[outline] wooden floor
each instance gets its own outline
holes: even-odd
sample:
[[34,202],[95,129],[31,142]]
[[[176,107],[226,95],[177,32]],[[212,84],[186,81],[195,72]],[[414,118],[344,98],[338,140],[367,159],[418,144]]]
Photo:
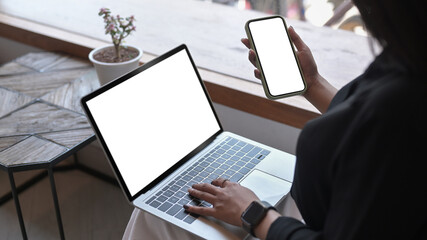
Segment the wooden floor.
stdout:
[[[73,170],[66,172],[58,172],[54,173],[66,239],[121,239],[133,209],[127,202],[119,188],[97,179],[78,170]],[[44,179],[19,195],[20,200],[29,239],[41,239],[39,240],[59,239],[59,234],[48,177]],[[0,206],[0,239],[11,240],[22,239],[14,204],[12,200]],[[10,190],[9,182],[5,172],[0,171],[0,196]],[[34,172],[24,172],[16,174],[18,184]]]

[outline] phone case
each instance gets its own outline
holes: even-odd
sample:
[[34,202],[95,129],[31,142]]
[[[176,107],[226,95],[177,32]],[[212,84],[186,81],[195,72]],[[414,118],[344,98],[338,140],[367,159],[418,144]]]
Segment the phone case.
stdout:
[[283,17],[276,15],[274,16],[264,17],[262,18],[252,19],[246,22],[245,27],[246,34],[250,43],[252,49],[256,52],[251,34],[249,27],[250,22],[266,20],[274,18],[279,18],[283,21],[287,35],[288,38],[291,43],[292,50],[296,60],[303,82],[304,86],[303,90],[279,95],[272,95],[269,90],[264,75],[261,64],[260,63],[257,56],[256,61],[256,67],[260,70],[261,74],[261,80],[263,87],[265,93],[267,98],[274,100],[283,98],[297,95],[301,95],[307,89],[307,85],[303,75],[302,72],[298,58],[296,56],[295,50],[293,44],[291,40],[288,32],[288,28],[285,20]]

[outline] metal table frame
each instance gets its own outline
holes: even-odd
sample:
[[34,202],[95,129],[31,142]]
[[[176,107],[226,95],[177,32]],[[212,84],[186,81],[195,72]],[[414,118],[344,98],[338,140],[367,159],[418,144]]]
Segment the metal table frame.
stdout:
[[[53,172],[56,171],[80,170],[115,186],[118,186],[116,179],[94,169],[88,167],[79,163],[76,152],[96,139],[94,135],[93,135],[71,149],[58,156],[50,162],[43,164],[30,164],[18,165],[11,167],[7,167],[0,165],[0,168],[8,173],[11,188],[11,192],[0,197],[0,206],[13,198],[17,213],[23,239],[28,239],[18,195],[22,192],[38,182],[48,176],[49,178],[56,216],[60,237],[61,239],[65,239],[64,231],[55,182]],[[15,183],[14,173],[16,172],[32,170],[37,170],[39,169],[46,169],[47,171],[39,174],[17,187]],[[74,157],[74,163],[70,165],[55,167],[55,165],[71,156],[72,154]]]

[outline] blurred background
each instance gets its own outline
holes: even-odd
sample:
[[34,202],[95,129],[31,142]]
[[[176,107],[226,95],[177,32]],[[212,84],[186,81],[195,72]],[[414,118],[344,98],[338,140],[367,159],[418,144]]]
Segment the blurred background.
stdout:
[[336,29],[341,29],[351,31],[358,34],[366,36],[366,31],[357,8],[353,4],[351,0],[198,0],[201,1],[206,1],[231,6],[243,10],[254,10],[272,14],[276,14],[281,15],[287,18],[305,21],[317,26],[327,26]]

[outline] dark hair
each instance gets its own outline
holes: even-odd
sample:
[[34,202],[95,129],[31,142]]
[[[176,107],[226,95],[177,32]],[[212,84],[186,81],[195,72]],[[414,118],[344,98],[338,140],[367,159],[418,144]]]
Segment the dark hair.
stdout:
[[353,0],[353,2],[358,8],[368,30],[379,42],[384,48],[389,50],[392,55],[400,59],[413,70],[418,71],[427,70],[427,0],[407,0],[403,1],[399,0]]

